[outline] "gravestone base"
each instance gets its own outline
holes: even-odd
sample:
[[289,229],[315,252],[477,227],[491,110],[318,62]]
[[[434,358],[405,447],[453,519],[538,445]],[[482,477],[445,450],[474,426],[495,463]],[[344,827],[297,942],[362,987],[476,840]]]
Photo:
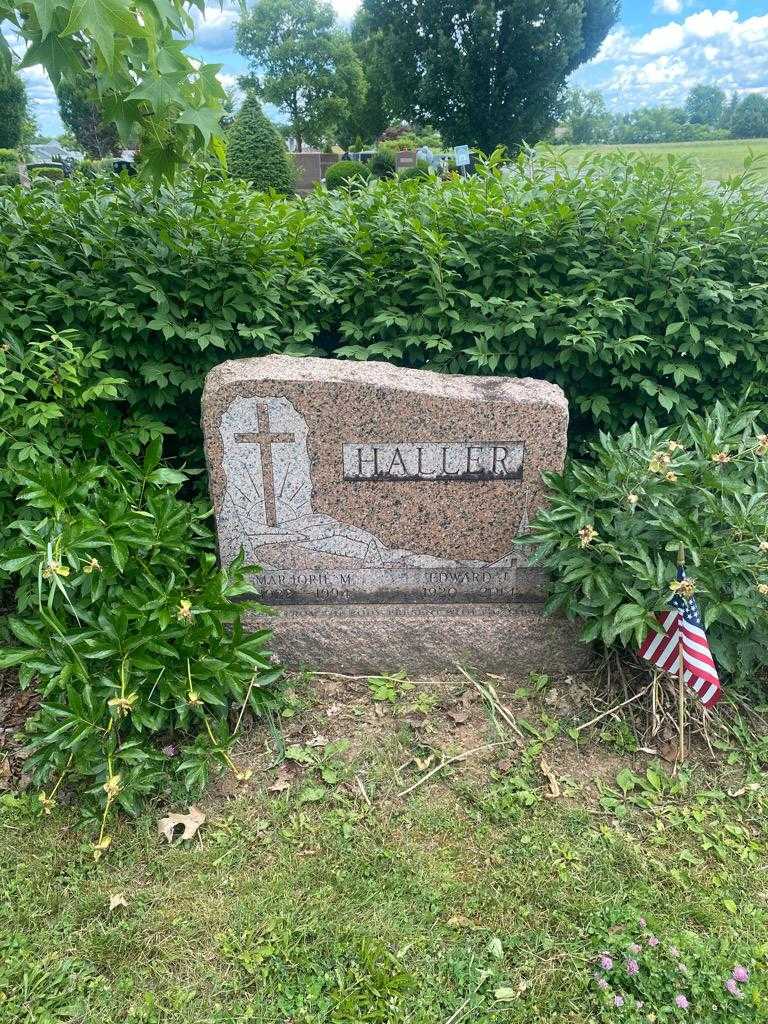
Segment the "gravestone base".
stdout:
[[457,664],[500,675],[522,676],[534,671],[555,676],[585,669],[591,660],[590,646],[578,642],[578,626],[559,617],[543,617],[540,603],[518,604],[506,608],[484,604],[440,605],[414,604],[282,607],[269,616],[249,616],[246,621],[249,628],[272,628],[274,635],[269,646],[284,666],[345,674],[388,674],[403,670],[408,673],[445,673],[455,669]]

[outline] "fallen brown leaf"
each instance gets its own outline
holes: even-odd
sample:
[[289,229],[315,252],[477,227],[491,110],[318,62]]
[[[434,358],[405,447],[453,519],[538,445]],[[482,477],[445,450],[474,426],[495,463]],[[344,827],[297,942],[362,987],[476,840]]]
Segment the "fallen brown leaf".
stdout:
[[290,788],[293,776],[284,766],[278,772],[278,773],[273,784],[266,788],[268,792],[279,793],[284,792]]
[[679,743],[675,740],[668,740],[660,744],[658,748],[658,752],[661,758],[668,763],[673,763],[677,761],[679,757]]
[[127,907],[128,905],[126,898],[123,893],[117,893],[109,896],[109,911],[111,912],[115,910],[119,907]]
[[549,789],[548,797],[554,799],[559,798],[562,794],[561,788],[559,783],[547,761],[542,757],[540,761],[540,768],[548,783]]
[[200,827],[206,820],[205,814],[195,806],[191,804],[188,814],[172,813],[158,820],[158,834],[165,836],[168,842],[172,843],[177,829],[182,828],[179,840],[188,840],[194,837]]

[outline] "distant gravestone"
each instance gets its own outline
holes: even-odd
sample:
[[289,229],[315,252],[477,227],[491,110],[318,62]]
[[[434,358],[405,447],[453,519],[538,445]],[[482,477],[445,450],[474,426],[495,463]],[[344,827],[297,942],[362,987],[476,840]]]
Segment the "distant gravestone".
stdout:
[[550,671],[573,667],[577,659],[571,629],[542,615],[543,589],[539,572],[527,566],[528,551],[514,540],[527,532],[529,519],[545,501],[541,473],[562,468],[566,447],[567,403],[559,387],[539,380],[450,376],[382,364],[270,356],[223,363],[208,374],[203,399],[203,424],[221,560],[226,565],[243,547],[247,560],[264,568],[253,580],[255,594],[277,610],[273,647],[287,663],[343,671],[446,669],[457,661],[494,671]]

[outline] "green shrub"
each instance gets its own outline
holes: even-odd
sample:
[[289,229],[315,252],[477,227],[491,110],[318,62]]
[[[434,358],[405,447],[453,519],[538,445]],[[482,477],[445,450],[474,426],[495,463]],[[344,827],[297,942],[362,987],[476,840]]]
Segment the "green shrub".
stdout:
[[614,156],[590,158],[573,174],[565,165],[505,175],[483,170],[465,181],[455,177],[434,188],[404,188],[397,179],[347,191],[317,190],[300,201],[265,196],[236,181],[210,182],[191,173],[155,194],[140,180],[70,178],[51,193],[6,191],[0,199],[0,332],[22,339],[33,328],[74,328],[108,347],[112,367],[126,378],[131,405],[148,412],[158,408],[187,437],[199,418],[198,398],[206,371],[222,359],[273,352],[382,360],[445,372],[542,377],[562,385],[571,405],[570,436],[575,445],[602,429],[618,433],[650,413],[662,423],[710,406],[719,397],[739,397],[751,382],[768,389],[768,202],[764,193],[745,184],[712,191],[690,165]]
[[0,168],[0,185],[13,186],[20,184],[20,176],[18,172],[2,168]]
[[253,187],[261,191],[288,194],[293,192],[296,178],[293,163],[276,129],[264,114],[258,100],[249,94],[229,130],[227,154],[229,170],[232,176],[250,182]]
[[60,167],[44,166],[32,167],[29,170],[29,176],[32,181],[39,178],[47,178],[51,180],[62,180],[65,176],[64,169]]
[[644,432],[638,425],[616,439],[604,434],[591,448],[591,462],[573,461],[562,475],[550,476],[550,507],[537,516],[530,539],[537,547],[535,561],[551,572],[549,610],[561,609],[584,623],[583,639],[638,646],[671,595],[669,586],[675,579],[678,544],[686,546],[688,577],[692,577],[717,665],[745,681],[768,664],[768,438],[759,420],[765,409],[738,411],[718,403],[711,414],[690,417],[678,427]]
[[342,160],[331,165],[326,172],[325,177],[326,187],[331,190],[338,189],[348,185],[365,183],[371,176],[370,168],[360,161]]
[[245,633],[241,618],[252,602],[240,600],[249,590],[242,559],[219,571],[205,502],[182,500],[176,495],[187,474],[161,463],[162,426],[147,420],[123,420],[116,402],[123,382],[102,371],[108,353],[97,345],[80,347],[64,335],[0,349],[0,454],[4,467],[0,496],[0,524],[4,541],[0,566],[16,587],[16,614],[8,620],[16,645],[0,649],[0,668],[18,666],[22,687],[37,681],[44,701],[28,725],[30,755],[25,763],[36,784],[50,784],[41,801],[48,810],[62,780],[81,789],[105,817],[114,805],[134,814],[142,797],[167,786],[173,777],[193,791],[201,787],[215,763],[234,767],[228,752],[232,737],[228,716],[230,704],[259,710],[271,702],[270,687],[278,675],[264,649],[266,632]]
[[20,158],[17,150],[9,148],[0,148],[0,163],[4,164],[6,163],[17,164]]
[[418,161],[415,166],[405,169],[399,172],[399,178],[402,180],[423,179],[431,177],[428,165],[423,161]]
[[393,153],[387,150],[380,150],[372,157],[367,165],[373,177],[380,178],[386,178],[394,176],[396,172],[396,159]]

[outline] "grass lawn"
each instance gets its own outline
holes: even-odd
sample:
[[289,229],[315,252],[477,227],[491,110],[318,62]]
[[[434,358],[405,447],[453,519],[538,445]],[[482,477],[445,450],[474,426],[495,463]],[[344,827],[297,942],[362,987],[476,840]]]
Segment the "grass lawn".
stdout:
[[[508,698],[527,739],[523,744],[498,728],[480,700],[456,687],[366,686],[300,692],[284,726],[289,761],[276,767],[274,733],[254,728],[237,755],[256,769],[245,790],[214,786],[200,803],[208,818],[193,841],[169,846],[157,835],[156,820],[165,807],[114,828],[112,850],[96,865],[74,809],[61,808],[41,818],[32,795],[0,797],[0,1022],[18,1024],[70,1021],[85,1024],[275,1024],[563,1022],[614,1020],[765,1020],[765,929],[768,922],[768,890],[763,780],[753,755],[731,754],[727,780],[702,763],[675,778],[646,754],[628,753],[628,727],[613,721],[581,746],[565,734],[574,719],[551,686],[544,700],[520,689]],[[737,1018],[727,1008],[701,1016],[671,1007],[666,995],[650,1017],[603,1010],[593,978],[596,954],[621,943],[617,927],[626,924],[645,946],[638,959],[673,965],[670,943],[693,965],[702,952],[724,979],[734,963],[750,963],[755,983]],[[447,769],[403,798],[398,792],[419,780],[442,755],[502,741]],[[658,949],[647,948],[639,916],[662,940]],[[682,978],[673,985],[695,997],[695,979]],[[109,911],[109,899],[117,893],[128,904]]]
[[665,158],[669,156],[681,156],[692,157],[699,163],[706,178],[721,180],[731,175],[740,173],[743,169],[745,159],[751,154],[765,158],[760,162],[758,174],[761,178],[768,179],[768,139],[753,139],[749,140],[729,140],[685,143],[670,143],[626,145],[573,146],[564,151],[569,165],[574,166],[588,153],[636,152]]

